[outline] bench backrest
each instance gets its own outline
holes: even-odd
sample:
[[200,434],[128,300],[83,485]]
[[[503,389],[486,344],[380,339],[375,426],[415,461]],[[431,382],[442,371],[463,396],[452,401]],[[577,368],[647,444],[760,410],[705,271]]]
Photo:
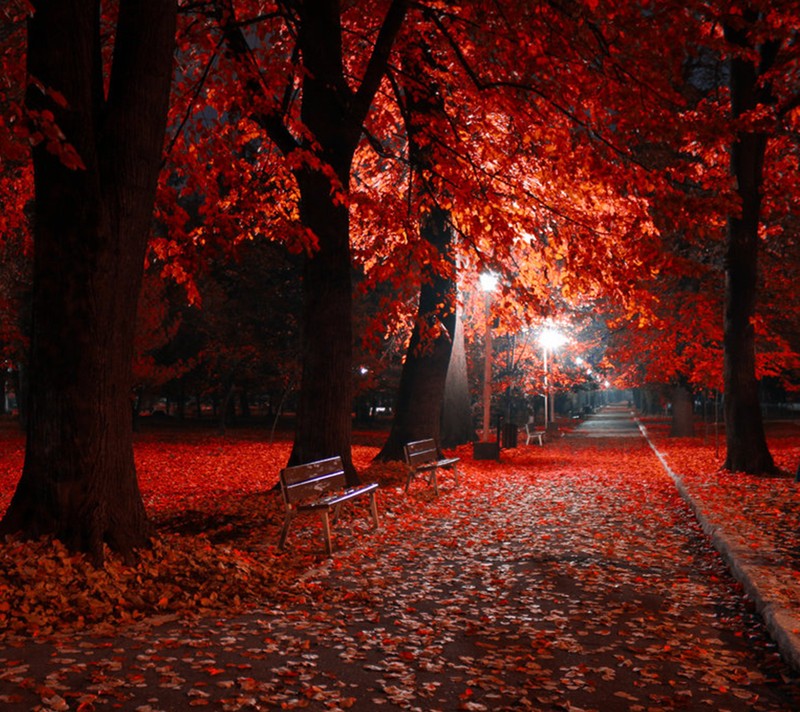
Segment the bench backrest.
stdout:
[[327,492],[345,487],[346,479],[341,458],[337,456],[300,465],[284,468],[281,472],[280,477],[281,489],[284,500],[287,505],[298,501],[321,496]]
[[439,454],[435,441],[432,439],[425,439],[414,441],[407,443],[404,447],[405,458],[409,466],[414,467],[418,465],[438,460]]

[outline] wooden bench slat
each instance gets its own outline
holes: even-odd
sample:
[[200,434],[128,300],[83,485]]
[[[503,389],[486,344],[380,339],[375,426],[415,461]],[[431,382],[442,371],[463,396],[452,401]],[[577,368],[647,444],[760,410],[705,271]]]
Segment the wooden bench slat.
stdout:
[[334,473],[333,475],[327,476],[315,477],[303,482],[296,482],[286,485],[287,495],[290,502],[294,502],[315,497],[319,498],[327,492],[338,490],[344,487],[346,480],[344,473]]
[[323,508],[329,508],[368,493],[378,488],[378,483],[371,484],[345,490],[341,493],[328,496],[316,501],[298,504],[298,508],[307,510]]
[[337,456],[303,464],[287,467],[282,470],[285,481],[289,484],[301,483],[313,478],[323,476],[332,476],[338,474],[344,475],[344,467],[340,456]]

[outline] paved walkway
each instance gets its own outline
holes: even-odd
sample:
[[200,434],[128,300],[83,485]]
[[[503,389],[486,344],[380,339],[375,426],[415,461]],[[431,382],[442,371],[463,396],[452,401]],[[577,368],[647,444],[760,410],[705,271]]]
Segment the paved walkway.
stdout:
[[5,710],[185,710],[195,706],[218,710],[585,710],[639,712],[662,710],[799,710],[800,691],[758,618],[630,416],[612,410],[588,420],[576,433],[547,444],[504,451],[502,463],[464,464],[466,485],[455,491],[447,480],[437,501],[421,487],[387,502],[382,530],[356,551],[335,556],[301,580],[285,601],[269,603],[262,611],[233,619],[187,624],[174,621],[130,630],[114,639],[77,639],[0,649],[0,702]]

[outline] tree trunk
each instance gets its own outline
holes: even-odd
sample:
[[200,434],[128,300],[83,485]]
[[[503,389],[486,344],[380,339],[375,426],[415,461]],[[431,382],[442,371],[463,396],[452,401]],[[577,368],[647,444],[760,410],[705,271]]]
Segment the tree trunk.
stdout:
[[235,382],[234,378],[235,366],[231,371],[222,376],[220,387],[220,403],[218,425],[218,432],[222,436],[226,435],[228,425],[233,425],[235,421],[235,409],[234,390]]
[[675,437],[694,437],[694,432],[693,398],[691,391],[687,385],[683,384],[675,384],[672,390],[672,415],[670,436]]
[[[403,446],[410,441],[426,438],[440,439],[441,414],[448,368],[455,329],[455,285],[451,271],[443,275],[441,265],[432,260],[423,278],[416,321],[401,375],[392,426],[388,437],[376,461],[403,460]],[[451,229],[445,211],[434,209],[427,216],[421,228],[422,235],[436,250],[442,259],[454,268],[450,247]]]
[[[359,482],[351,460],[351,416],[353,405],[352,340],[352,282],[349,240],[349,217],[345,205],[335,203],[330,179],[323,174],[310,171],[298,176],[300,188],[300,219],[303,225],[311,229],[318,239],[319,249],[306,260],[303,271],[302,376],[298,397],[297,423],[293,448],[289,461],[292,465],[337,455],[341,456],[351,485]],[[349,163],[344,175],[349,173]]]
[[250,421],[252,417],[252,413],[249,396],[247,388],[243,386],[239,394],[239,401],[241,417],[245,422]]
[[452,229],[449,212],[438,206],[449,188],[437,177],[436,164],[445,158],[437,155],[437,145],[427,134],[429,127],[445,118],[443,93],[432,71],[437,63],[424,36],[418,36],[406,49],[403,59],[403,68],[396,93],[408,136],[408,150],[414,205],[418,207],[420,233],[425,249],[421,260],[420,291],[417,316],[403,367],[394,412],[392,427],[386,442],[376,459],[385,461],[402,459],[404,445],[410,441],[432,437],[439,443],[444,394],[456,323],[456,266],[452,251]]
[[0,528],[1,533],[18,532],[32,536],[53,534],[74,550],[87,551],[98,565],[103,560],[105,543],[130,559],[135,548],[147,544],[150,532],[134,469],[131,414],[132,364],[136,311],[162,149],[172,67],[176,10],[175,0],[121,1],[108,99],[104,101],[100,46],[100,3],[75,0],[41,0],[29,25],[28,73],[65,96],[70,108],[64,109],[32,87],[27,98],[32,110],[51,110],[70,144],[75,148],[84,167],[73,171],[42,144],[33,150],[36,199],[34,233],[33,319],[30,352],[30,382],[26,453],[22,477]]
[[346,73],[342,47],[341,6],[337,0],[302,0],[289,4],[303,70],[300,116],[305,130],[301,139],[286,126],[282,112],[263,113],[262,81],[252,70],[250,48],[230,5],[224,5],[221,19],[228,50],[238,63],[246,94],[253,100],[253,119],[258,122],[283,154],[305,154],[302,167],[294,169],[300,194],[299,220],[316,237],[318,249],[306,259],[303,274],[303,357],[295,437],[289,465],[337,455],[341,456],[350,485],[359,482],[351,457],[352,370],[352,284],[349,239],[349,217],[346,205],[352,160],[373,100],[385,73],[389,54],[405,18],[408,0],[391,0],[357,88],[349,64]]
[[[337,455],[341,456],[349,484],[358,484],[358,476],[352,464],[351,443],[353,397],[352,346],[352,270],[349,240],[349,215],[344,196],[348,193],[352,160],[362,133],[363,124],[386,69],[389,53],[406,13],[405,0],[393,0],[378,34],[361,83],[355,93],[350,90],[343,63],[340,6],[336,0],[298,3],[300,22],[298,41],[304,66],[301,119],[314,141],[313,151],[319,165],[299,169],[295,172],[300,192],[300,221],[317,238],[319,248],[305,262],[303,276],[303,359],[295,439],[289,462],[295,464]],[[292,141],[287,137],[285,126],[277,127],[272,121],[270,133],[285,152],[292,150]]]
[[472,414],[465,346],[463,323],[461,314],[457,311],[455,330],[445,385],[445,389],[442,412],[441,443],[443,447],[453,447],[474,441],[476,437]]
[[17,407],[17,416],[19,420],[20,427],[24,427],[27,415],[28,394],[29,390],[28,383],[28,364],[18,363],[12,375]]
[[[755,337],[753,325],[756,310],[759,233],[763,164],[767,141],[767,134],[739,129],[731,149],[731,170],[737,182],[737,191],[741,201],[741,214],[729,216],[727,231],[724,331],[724,411],[727,451],[724,468],[753,474],[774,472],[775,466],[767,445],[760,408],[755,360]],[[759,86],[759,72],[752,60],[735,57],[731,60],[730,81],[732,112],[735,120],[768,99],[768,88]],[[740,47],[748,47],[749,40],[745,31],[726,28],[725,37]]]
[[[317,143],[316,156],[320,165],[296,171],[300,196],[299,214],[301,223],[313,233],[319,247],[305,262],[303,271],[302,372],[294,443],[288,464],[292,465],[337,455],[341,456],[350,484],[358,481],[351,460],[352,363],[352,286],[348,211],[340,195],[349,189],[349,172],[361,125],[354,126],[343,108],[339,92],[342,85],[341,20],[337,3],[324,1],[314,10],[305,3],[300,3],[301,21],[298,39],[307,73],[303,80],[302,121]],[[327,169],[332,170],[340,185],[335,185]]]

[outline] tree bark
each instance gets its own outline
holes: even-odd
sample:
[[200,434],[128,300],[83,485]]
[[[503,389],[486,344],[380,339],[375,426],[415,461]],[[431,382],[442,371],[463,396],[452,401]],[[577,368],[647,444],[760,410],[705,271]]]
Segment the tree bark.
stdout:
[[[362,134],[363,125],[386,70],[388,58],[407,11],[408,0],[391,0],[357,89],[351,90],[352,77],[346,75],[342,46],[341,6],[338,0],[301,0],[291,4],[297,29],[297,43],[303,66],[301,119],[308,136],[297,139],[278,112],[266,114],[254,108],[253,117],[285,155],[301,150],[307,153],[302,167],[294,170],[300,194],[300,222],[314,234],[319,248],[307,258],[303,269],[302,374],[298,397],[298,418],[289,465],[340,455],[350,484],[356,484],[359,480],[352,463],[351,442],[353,397],[352,342],[352,270],[349,239],[349,216],[346,204],[352,160]],[[249,47],[228,0],[220,0],[220,15],[228,48],[239,63],[248,96],[260,100],[261,84],[249,68]]]
[[[739,129],[731,149],[731,171],[736,180],[741,206],[741,214],[729,216],[727,230],[724,332],[724,412],[727,452],[724,468],[758,475],[774,472],[775,466],[767,445],[759,401],[755,359],[755,337],[753,323],[756,310],[758,270],[759,227],[761,212],[763,165],[767,142],[767,133]],[[759,68],[751,60],[735,55],[731,60],[730,81],[733,120],[769,101],[769,88],[759,84]],[[747,30],[727,27],[725,31],[726,38],[738,47],[749,48]],[[770,60],[762,48],[762,69]],[[754,21],[751,13],[745,18]],[[777,48],[767,49],[768,54]]]
[[[433,259],[422,282],[417,316],[402,371],[391,429],[388,438],[376,459],[380,461],[403,460],[403,446],[410,441],[432,437],[439,443],[443,399],[455,328],[455,284],[451,273],[443,274],[440,266]],[[422,235],[436,250],[444,262],[454,267],[450,246],[452,229],[444,211],[435,208],[423,222]]]
[[33,111],[51,110],[67,140],[76,150],[84,167],[73,171],[41,143],[33,151],[35,185],[34,262],[29,401],[26,453],[21,480],[0,526],[1,533],[19,532],[31,536],[53,534],[72,549],[88,552],[98,565],[104,558],[104,543],[131,559],[134,549],[147,544],[151,533],[137,482],[133,457],[131,391],[136,309],[162,151],[172,69],[176,11],[175,0],[121,0],[108,95],[104,100],[100,45],[100,3],[75,0],[39,0],[29,27],[28,72],[46,87],[61,92],[69,105],[65,109],[33,87],[28,91],[28,105]]
[[407,47],[403,60],[403,72],[394,85],[408,136],[408,150],[414,206],[418,206],[420,235],[423,241],[418,312],[403,367],[395,405],[392,427],[386,442],[376,460],[403,460],[403,446],[410,441],[433,437],[439,444],[445,387],[456,323],[456,265],[452,250],[452,230],[449,213],[439,206],[442,199],[447,197],[447,188],[439,177],[435,166],[441,157],[437,155],[437,144],[429,136],[429,127],[446,119],[442,90],[432,72],[437,63],[425,36],[419,36]]
[[351,460],[351,443],[353,395],[352,350],[352,282],[349,243],[349,218],[346,208],[332,202],[330,179],[319,173],[300,176],[301,195],[300,216],[303,225],[311,229],[318,238],[319,248],[305,263],[303,271],[302,376],[298,397],[298,416],[290,465],[302,463],[337,455],[341,455],[350,483],[355,484],[358,480]]

